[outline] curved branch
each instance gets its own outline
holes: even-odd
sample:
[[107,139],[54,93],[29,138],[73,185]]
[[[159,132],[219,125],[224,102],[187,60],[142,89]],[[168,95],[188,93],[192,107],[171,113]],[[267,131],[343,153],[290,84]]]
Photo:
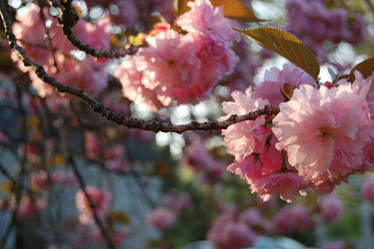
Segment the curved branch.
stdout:
[[52,5],[58,7],[62,12],[62,21],[61,23],[63,32],[69,41],[77,48],[95,57],[100,58],[116,58],[123,57],[127,55],[134,55],[140,47],[136,47],[132,46],[126,49],[110,50],[96,49],[92,47],[87,44],[81,42],[78,38],[73,32],[72,28],[75,25],[79,18],[75,10],[71,5],[71,1],[67,1],[61,7],[61,4],[57,4],[56,1],[52,1]]
[[248,120],[253,120],[262,115],[274,115],[279,113],[279,107],[270,106],[266,106],[261,109],[241,116],[233,115],[222,121],[212,121],[200,123],[195,121],[182,125],[174,125],[170,123],[165,123],[154,121],[146,121],[128,117],[113,111],[105,106],[96,99],[90,96],[82,90],[67,86],[61,83],[54,78],[47,74],[44,68],[32,60],[27,56],[26,52],[22,47],[18,45],[16,38],[12,30],[12,22],[8,15],[4,1],[0,1],[1,15],[6,32],[6,35],[9,41],[10,47],[16,51],[23,62],[25,66],[32,67],[35,71],[38,77],[46,83],[53,87],[58,91],[62,93],[68,93],[79,98],[88,104],[92,110],[100,114],[108,120],[127,127],[130,128],[135,128],[157,132],[171,132],[182,133],[191,130],[216,130],[225,129],[233,124]]

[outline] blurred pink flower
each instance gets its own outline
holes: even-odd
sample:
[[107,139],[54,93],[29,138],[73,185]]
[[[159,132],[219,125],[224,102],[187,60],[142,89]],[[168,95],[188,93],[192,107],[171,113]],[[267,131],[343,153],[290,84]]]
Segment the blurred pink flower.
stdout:
[[166,230],[172,226],[175,222],[176,218],[176,214],[172,210],[165,208],[157,208],[152,211],[146,218],[147,221],[151,226],[160,230]]
[[292,218],[292,208],[289,206],[284,206],[279,212],[275,214],[271,222],[272,222],[272,230],[277,234],[283,235],[292,232],[293,230],[296,226],[296,219]]
[[261,214],[257,208],[251,208],[247,210],[246,210],[239,215],[238,219],[239,221],[244,223],[250,227],[254,227],[256,228],[261,227],[266,229],[267,230],[270,224],[269,223],[265,218],[263,218]]
[[[99,189],[95,187],[87,186],[85,190],[95,205],[95,210],[97,214],[100,218],[103,218],[107,212],[111,198],[111,193],[104,189]],[[79,211],[79,220],[82,224],[89,225],[94,225],[94,219],[92,210],[90,204],[83,191],[79,190],[75,196],[75,204]]]
[[366,179],[365,182],[363,186],[362,194],[364,198],[365,199],[369,201],[373,204],[374,204],[374,177],[370,177]]
[[[23,195],[20,200],[19,205],[18,203],[17,216],[20,220],[21,219],[34,215],[47,206],[47,202],[43,198],[39,198],[35,199],[27,195]],[[10,199],[8,204],[10,209],[14,211],[17,207],[16,201],[15,197]]]
[[321,212],[322,218],[324,222],[332,222],[336,221],[341,217],[343,210],[343,206],[341,200],[337,195],[333,194],[325,195],[321,203]]
[[130,171],[130,166],[128,162],[124,159],[126,150],[125,146],[121,144],[119,144],[112,147],[108,148],[104,150],[104,154],[105,166],[109,169],[119,173],[126,173]]
[[312,215],[310,211],[306,206],[302,205],[299,205],[292,207],[292,217],[289,217],[296,220],[296,227],[302,230],[312,230],[315,228],[316,224],[312,217]]
[[102,148],[101,148],[99,139],[94,132],[87,131],[84,133],[85,145],[85,150],[87,158],[92,160],[96,159],[100,156],[102,152]]
[[213,226],[207,235],[207,239],[213,243],[217,249],[239,249],[248,247],[252,246],[255,241],[257,236],[245,223],[241,222],[236,222],[234,218],[231,213],[224,213],[218,217],[214,223]]
[[168,194],[164,196],[164,201],[167,206],[171,209],[176,210],[174,211],[178,213],[181,212],[185,210],[191,209],[193,205],[192,200],[190,194],[186,192],[183,192],[177,195],[169,194]]

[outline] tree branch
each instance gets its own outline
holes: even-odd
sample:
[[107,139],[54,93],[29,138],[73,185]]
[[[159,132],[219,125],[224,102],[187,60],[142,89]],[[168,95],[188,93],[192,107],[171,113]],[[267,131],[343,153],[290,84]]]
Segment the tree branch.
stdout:
[[75,25],[79,18],[77,14],[75,9],[71,5],[71,1],[67,1],[61,5],[57,3],[59,1],[53,0],[55,1],[50,1],[53,6],[61,10],[62,14],[62,21],[61,23],[63,32],[67,38],[74,46],[83,51],[95,57],[100,58],[118,58],[123,57],[127,55],[134,55],[140,47],[136,47],[132,46],[126,49],[110,50],[97,49],[93,48],[87,44],[82,43],[74,33],[72,29],[74,25]]
[[38,77],[46,83],[53,87],[58,91],[62,93],[68,93],[79,98],[88,104],[92,110],[100,114],[106,119],[129,128],[135,128],[157,132],[171,132],[182,133],[189,130],[217,130],[224,129],[236,123],[248,120],[253,120],[262,115],[274,115],[279,113],[279,107],[267,106],[261,109],[241,116],[233,115],[222,121],[213,121],[200,123],[195,121],[182,125],[174,125],[170,123],[165,123],[154,121],[146,121],[128,117],[113,111],[105,106],[96,99],[90,96],[82,90],[67,86],[61,83],[54,78],[47,74],[44,68],[29,58],[26,52],[22,47],[18,45],[16,38],[12,30],[12,22],[7,12],[5,2],[0,0],[0,5],[1,15],[10,47],[16,51],[26,67],[32,67],[35,71]]
[[99,229],[101,233],[105,239],[109,248],[113,249],[117,248],[116,247],[109,233],[100,219],[96,211],[95,204],[89,195],[86,190],[86,184],[82,176],[79,171],[78,167],[71,153],[67,147],[67,157],[68,161],[71,166],[80,186],[80,188],[83,192],[87,200],[92,211],[92,214],[94,218],[94,220]]

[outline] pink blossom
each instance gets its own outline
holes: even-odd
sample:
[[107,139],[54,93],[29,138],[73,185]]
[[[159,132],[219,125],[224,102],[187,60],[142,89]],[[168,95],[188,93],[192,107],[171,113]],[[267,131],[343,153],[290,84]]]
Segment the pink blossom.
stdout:
[[124,145],[119,144],[107,149],[104,152],[105,166],[109,169],[119,173],[126,173],[130,171],[130,166],[126,160],[124,160],[125,153],[126,149],[125,149]]
[[324,196],[324,197],[321,204],[321,212],[322,218],[324,222],[333,222],[338,220],[342,214],[343,210],[343,206],[341,200],[337,195],[333,194],[331,194]]
[[374,204],[374,177],[370,177],[366,179],[364,184],[363,187],[362,194],[364,198]]
[[[220,14],[220,10],[213,8],[209,1],[196,1],[196,8],[194,7],[190,10],[188,15],[199,17],[200,14],[206,12],[206,23],[213,24],[199,26],[200,30],[205,29],[210,29],[203,32],[192,32],[184,35],[178,33],[167,26],[163,25],[161,30],[157,24],[156,27],[157,33],[153,36],[147,36],[146,41],[150,46],[140,49],[138,55],[122,62],[115,72],[116,77],[118,77],[124,87],[124,95],[134,102],[146,104],[149,109],[155,111],[163,107],[171,106],[174,103],[178,104],[187,103],[196,103],[201,100],[208,97],[214,85],[224,76],[232,72],[239,59],[235,54],[230,47],[235,37],[239,37],[226,23],[227,20]],[[188,19],[186,15],[178,17]],[[217,10],[217,14],[208,14],[213,12]],[[229,30],[228,32],[220,33],[223,30]]]
[[[14,23],[12,27],[15,35],[17,39],[19,39],[29,42],[27,43],[22,43],[23,48],[27,51],[28,56],[32,59],[42,64],[46,64],[50,63],[51,56],[51,52],[47,49],[42,48],[37,46],[31,45],[32,43],[44,45],[44,35],[46,31],[45,25],[40,17],[40,9],[37,5],[33,5],[24,12],[17,12],[16,18],[19,22]],[[28,68],[24,67],[22,61],[18,59],[18,57],[15,52],[12,55],[13,60],[18,61],[18,64],[21,70],[25,72],[30,70]]]
[[277,68],[273,67],[265,71],[264,81],[255,88],[254,94],[253,94],[255,98],[261,98],[267,100],[272,105],[278,106],[281,103],[287,100],[287,91],[291,91],[291,98],[293,89],[298,88],[301,84],[305,84],[316,85],[316,81],[308,74],[295,65],[290,63],[286,63],[281,70]]
[[239,221],[244,223],[246,224],[250,227],[262,227],[267,228],[268,226],[269,225],[267,220],[263,218],[258,209],[256,208],[251,208],[241,213],[238,218]]
[[76,60],[63,56],[56,56],[58,64],[61,70],[63,69],[64,71],[59,73],[55,76],[57,80],[65,84],[76,88],[85,90],[88,94],[94,96],[98,96],[107,86],[108,79],[108,75],[105,71],[105,67],[106,63],[99,63],[92,57],[88,57],[83,61]]
[[151,89],[145,87],[142,82],[143,76],[143,72],[138,70],[139,58],[135,56],[130,59],[124,60],[116,70],[114,75],[119,79],[122,85],[122,91],[125,97],[134,102],[138,103],[142,103],[146,104],[149,109],[153,111],[156,111],[164,106],[162,104],[158,99]]
[[370,109],[371,117],[373,117],[374,115],[374,73],[370,76],[366,78],[365,79],[359,71],[355,71],[354,76],[355,74],[355,79],[353,83],[348,82],[345,78],[337,82],[338,83],[340,88],[345,89],[348,91],[351,91],[357,94],[368,101],[369,109]]
[[273,217],[272,222],[272,230],[277,234],[287,234],[291,232],[296,226],[296,219],[292,219],[292,208],[288,206],[285,206]]
[[185,210],[191,209],[193,205],[191,197],[189,193],[185,192],[179,194],[178,195],[168,194],[164,196],[164,201],[167,206],[171,209],[175,210],[177,213],[181,212]]
[[240,222],[236,222],[234,218],[231,213],[224,213],[217,218],[211,229],[208,233],[207,237],[209,241],[213,243],[217,249],[239,249],[248,247],[252,246],[257,236],[245,223]]
[[316,224],[312,217],[312,215],[310,211],[306,206],[302,205],[299,205],[292,207],[292,217],[289,217],[296,220],[296,227],[302,230],[312,230],[314,229]]
[[250,155],[243,159],[237,161],[228,166],[227,170],[238,175],[243,179],[245,179],[250,186],[252,193],[258,193],[262,200],[265,201],[269,200],[273,195],[279,192],[281,199],[282,199],[288,202],[292,202],[296,194],[299,193],[305,195],[304,189],[309,185],[294,171],[288,171],[289,165],[286,163],[287,155],[275,149],[274,145],[277,140],[271,139],[269,144],[266,145],[261,153]]
[[[20,200],[19,205],[18,203],[17,216],[20,220],[21,219],[34,215],[46,207],[47,203],[46,202],[43,198],[34,199],[27,195],[23,195]],[[17,207],[16,201],[15,197],[9,200],[9,208],[14,211]]]
[[176,214],[172,211],[170,209],[164,208],[158,208],[154,210],[146,217],[148,224],[160,230],[165,230],[171,227],[175,222],[176,218]]
[[[265,118],[262,116],[253,121],[245,121],[230,126],[225,130],[222,131],[225,140],[223,144],[227,147],[227,152],[233,155],[236,160],[240,160],[253,153],[259,153],[263,150],[266,138],[269,134],[270,129],[264,127],[265,122]],[[269,103],[267,101],[260,98],[254,98],[252,89],[248,88],[244,94],[238,91],[234,91],[231,95],[234,101],[232,102],[223,102],[223,110],[227,115],[220,119],[224,119],[233,114],[241,115],[261,109],[261,108]]]
[[364,157],[363,149],[370,140],[369,136],[371,127],[373,127],[373,122],[371,121],[367,102],[364,98],[352,90],[342,87],[328,89],[323,85],[319,90],[309,85],[301,85],[299,89],[296,89],[290,101],[280,105],[280,113],[274,118],[272,130],[279,141],[276,145],[277,149],[287,151],[288,159],[290,165],[296,168],[301,176],[314,184],[316,188],[323,192],[330,192],[334,189],[334,184],[339,184],[341,180],[346,180],[348,175],[361,170]]
[[275,173],[256,178],[248,179],[252,193],[257,193],[261,197],[263,201],[268,201],[274,194],[279,193],[281,199],[287,202],[293,202],[296,195],[298,193],[304,196],[306,195],[304,190],[307,186],[306,184],[296,172],[288,172],[284,173]]
[[64,172],[58,171],[49,173],[49,174],[45,171],[38,171],[40,172],[35,172],[30,174],[29,177],[29,184],[31,189],[35,191],[39,191],[47,189],[50,184],[55,184],[61,182],[62,182],[68,185],[72,185],[75,180],[74,176],[67,174]]
[[236,32],[232,30],[229,19],[225,18],[223,14],[223,7],[214,8],[209,0],[195,0],[197,1],[187,3],[188,5],[191,9],[191,10],[178,18],[177,23],[180,27],[190,33],[198,34],[204,37],[211,37],[215,40],[218,40],[230,43],[233,41],[240,39],[240,35]]
[[306,206],[298,205],[293,207],[287,206],[283,207],[273,218],[272,223],[272,229],[275,233],[280,234],[287,234],[291,232],[295,229],[308,230],[312,230],[316,226],[315,222],[312,218],[309,210]]
[[[155,91],[160,101],[166,106],[170,105],[175,97],[179,102],[184,103],[182,91],[180,96],[176,91],[179,89],[188,88],[196,81],[199,75],[201,61],[196,57],[196,45],[188,39],[189,37],[180,35],[176,32],[170,29],[168,31],[158,33],[155,37],[148,36],[146,40],[150,47],[141,50],[139,53],[139,61],[138,70],[143,71],[143,84],[148,88]],[[171,90],[176,87],[175,91]]]
[[[108,209],[111,198],[111,193],[104,189],[99,189],[95,187],[88,186],[85,190],[95,205],[95,210],[97,214],[102,219],[106,213]],[[80,213],[79,216],[79,221],[83,224],[90,225],[94,224],[94,219],[92,211],[90,204],[82,190],[79,190],[75,196],[75,202],[78,209]]]
[[[76,48],[68,42],[61,29],[58,25],[56,19],[50,17],[47,11],[44,13],[46,20],[50,22],[49,26],[45,28],[45,23],[41,18],[39,14],[40,10],[38,6],[34,5],[25,12],[20,12],[17,16],[20,22],[14,24],[15,36],[23,42],[26,50],[31,59],[42,65],[46,70],[48,74],[60,81],[64,84],[85,90],[91,95],[96,96],[107,86],[107,81],[108,77],[105,71],[106,63],[98,64],[94,58],[89,56],[83,61],[79,61],[69,53]],[[82,41],[96,48],[109,49],[110,28],[108,18],[102,18],[96,26],[81,20],[74,26],[74,31]],[[50,86],[41,81],[33,71],[23,66],[21,61],[15,54],[11,56],[18,64],[22,71],[30,71],[30,76],[34,87],[42,97],[56,94],[56,91]],[[50,43],[46,43],[45,39],[48,30]],[[56,47],[54,51],[51,46]],[[101,39],[97,39],[100,35]]]

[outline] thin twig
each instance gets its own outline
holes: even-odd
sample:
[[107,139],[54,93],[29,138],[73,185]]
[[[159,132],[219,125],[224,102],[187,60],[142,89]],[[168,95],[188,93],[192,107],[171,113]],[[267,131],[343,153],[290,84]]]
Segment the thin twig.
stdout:
[[82,176],[74,159],[70,151],[67,151],[67,159],[69,163],[72,167],[81,189],[83,192],[85,196],[88,201],[90,207],[94,218],[94,220],[100,231],[105,239],[107,244],[109,248],[113,249],[116,248],[114,243],[109,233],[100,219],[96,211],[95,204],[89,195],[86,190],[86,184]]
[[51,4],[55,7],[58,7],[62,12],[62,29],[67,38],[74,46],[90,55],[94,56],[98,58],[118,58],[123,57],[127,55],[134,55],[140,47],[131,46],[126,49],[110,50],[96,49],[92,47],[87,44],[81,42],[78,38],[73,32],[72,28],[77,22],[79,18],[77,14],[75,9],[71,5],[71,1],[67,0],[63,5],[57,3],[57,1],[53,1]]

